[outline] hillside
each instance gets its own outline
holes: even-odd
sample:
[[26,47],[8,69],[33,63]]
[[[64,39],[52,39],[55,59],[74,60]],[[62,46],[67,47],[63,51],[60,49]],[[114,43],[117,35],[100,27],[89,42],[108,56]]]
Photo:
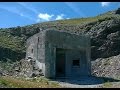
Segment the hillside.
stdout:
[[18,61],[24,58],[25,57],[25,53],[26,47],[25,48],[26,42],[26,40],[31,36],[37,33],[41,30],[49,29],[50,28],[56,30],[63,30],[78,34],[85,34],[90,36],[91,40],[91,58],[93,61],[99,58],[108,58],[112,56],[115,56],[120,54],[120,29],[119,31],[120,25],[120,7],[119,9],[102,14],[94,17],[84,18],[80,18],[65,20],[52,21],[48,22],[40,23],[35,24],[22,27],[18,26],[19,27],[7,28],[3,29],[2,27],[0,30],[0,60],[3,61]]

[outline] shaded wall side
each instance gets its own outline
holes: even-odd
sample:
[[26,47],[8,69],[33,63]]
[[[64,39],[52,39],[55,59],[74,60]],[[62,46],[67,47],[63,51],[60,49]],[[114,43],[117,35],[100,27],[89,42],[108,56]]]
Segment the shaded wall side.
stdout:
[[56,53],[56,48],[50,43],[46,41],[45,46],[45,77],[50,78],[55,78],[55,67]]
[[89,38],[88,43],[88,47],[86,49],[86,56],[88,69],[88,75],[91,75],[91,40]]

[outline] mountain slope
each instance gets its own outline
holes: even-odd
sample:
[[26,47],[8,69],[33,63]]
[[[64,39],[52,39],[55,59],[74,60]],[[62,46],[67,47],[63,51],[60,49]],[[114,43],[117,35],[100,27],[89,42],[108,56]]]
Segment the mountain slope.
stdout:
[[[118,55],[120,54],[120,7],[119,9],[102,14],[94,17],[74,19],[64,20],[52,21],[48,22],[40,23],[35,24],[22,27],[19,26],[17,27],[10,28],[0,29],[0,60],[3,61],[14,61],[23,59],[25,57],[25,53],[26,47],[25,48],[26,42],[26,40],[31,36],[37,33],[41,30],[51,29],[58,30],[63,30],[74,33],[78,34],[82,34],[89,35],[91,39],[91,60],[93,60],[93,61],[99,58],[107,58]],[[95,66],[96,64],[96,63],[94,64]],[[98,63],[100,62],[96,62]],[[114,64],[113,65],[114,67]]]
[[[120,20],[119,9],[117,10],[108,12],[104,14],[99,15],[95,17],[85,18],[76,19],[64,20],[53,21],[49,22],[39,23],[22,27],[9,28],[3,29],[1,27],[0,34],[0,53],[2,53],[6,51],[7,52],[3,54],[5,55],[0,54],[1,55],[0,58],[3,59],[2,57],[8,54],[15,55],[11,53],[13,50],[14,48],[14,51],[18,52],[23,54],[23,51],[25,54],[25,45],[26,39],[38,32],[42,29],[43,30],[51,28],[52,29],[59,30],[63,30],[79,34],[85,34],[90,35],[91,39],[92,57],[92,59],[94,59],[102,57],[108,57],[112,56],[117,55],[120,53],[120,47],[119,49],[120,42],[119,44],[120,36],[120,30],[119,32],[120,24]],[[5,49],[10,49],[8,50],[3,51],[3,47]],[[18,58],[21,59],[22,57]]]

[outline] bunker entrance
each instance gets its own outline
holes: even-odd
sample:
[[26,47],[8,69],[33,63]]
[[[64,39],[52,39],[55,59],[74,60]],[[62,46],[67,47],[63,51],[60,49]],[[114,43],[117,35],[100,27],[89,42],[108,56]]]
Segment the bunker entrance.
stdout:
[[65,77],[65,49],[57,48],[56,49],[56,77]]

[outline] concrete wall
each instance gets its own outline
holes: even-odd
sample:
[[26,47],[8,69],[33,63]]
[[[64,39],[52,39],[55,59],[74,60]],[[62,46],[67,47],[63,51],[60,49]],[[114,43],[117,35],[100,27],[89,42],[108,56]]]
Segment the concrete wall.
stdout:
[[46,30],[46,35],[45,40],[47,43],[48,44],[49,43],[56,47],[68,49],[81,49],[85,50],[86,48],[90,48],[90,38],[86,36],[72,34],[65,32],[60,31],[48,30],[47,32]]
[[[42,70],[46,78],[47,77],[54,78],[56,73],[55,74],[56,69],[55,65],[56,61],[56,48],[70,49],[69,50],[71,51],[66,51],[66,75],[68,76],[72,75],[73,69],[72,71],[72,67],[70,70],[72,59],[70,58],[81,58],[80,64],[80,68],[77,68],[81,71],[77,73],[79,74],[78,75],[86,74],[86,75],[91,72],[90,63],[90,38],[86,36],[77,35],[68,33],[67,32],[51,30],[46,30],[41,32],[37,34],[36,34],[27,40],[27,48],[28,46],[26,53],[26,59],[29,56],[33,57],[33,58],[36,62],[36,66],[40,68],[42,68]],[[31,50],[32,47],[34,49],[34,53],[33,54],[30,52]],[[85,54],[81,53],[81,51],[83,52],[84,50]],[[40,40],[39,39],[39,44],[38,41],[38,36]]]
[[[70,50],[66,51],[66,76],[69,77],[79,77],[83,75],[88,75],[89,69],[89,65],[87,65],[86,53],[83,53],[86,51],[78,50]],[[74,60],[78,60],[76,59],[80,60],[79,64],[81,65],[79,66],[74,66],[72,65],[73,61]]]
[[[29,56],[33,58],[33,59],[36,63],[35,62],[35,67],[40,69],[41,71],[42,69],[42,72],[45,76],[45,36],[44,32],[39,32],[41,33],[38,33],[34,35],[27,40],[27,47],[28,47],[26,51],[26,61]],[[33,49],[33,53],[31,53],[31,49]],[[38,40],[39,37],[39,42]]]
[[[46,46],[45,50],[46,56],[45,55],[46,69],[46,77],[53,77],[54,79],[55,75],[55,63],[56,57],[55,59],[56,55],[56,48],[71,49],[72,51],[70,51],[66,52],[66,59],[67,57],[66,66],[66,72],[67,70],[66,74],[67,76],[71,76],[73,70],[72,70],[71,66],[71,62],[72,62],[71,58],[81,58],[80,64],[80,68],[78,68],[78,76],[81,75],[90,75],[91,70],[90,67],[90,39],[89,37],[81,36],[77,35],[64,32],[62,32],[50,30],[51,31],[46,31],[45,44],[45,48]],[[78,50],[78,52],[76,51],[74,51],[75,50],[73,49]],[[80,55],[79,52],[79,51],[82,52]],[[84,51],[86,53],[83,53]],[[71,71],[70,69],[71,67]]]

